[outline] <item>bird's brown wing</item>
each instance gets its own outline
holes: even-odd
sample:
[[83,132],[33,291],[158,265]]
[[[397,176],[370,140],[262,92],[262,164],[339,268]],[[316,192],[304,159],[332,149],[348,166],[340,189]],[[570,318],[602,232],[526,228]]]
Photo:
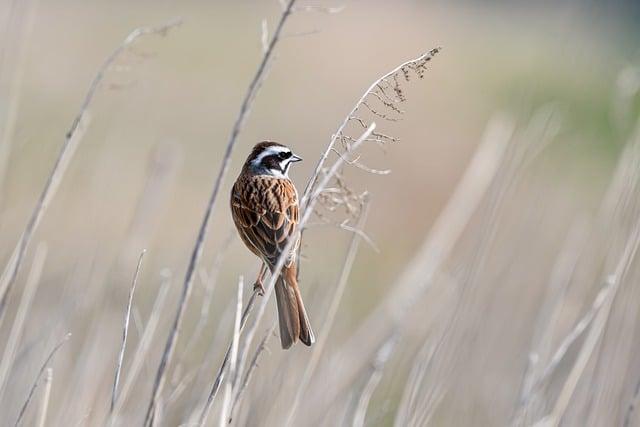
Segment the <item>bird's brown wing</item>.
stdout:
[[[231,205],[234,221],[243,240],[250,250],[267,262],[272,269],[275,265],[289,238],[297,238],[296,229],[299,218],[299,212],[297,194],[294,186],[289,180],[264,176],[239,177],[232,190]],[[295,245],[284,265],[289,265],[294,261]]]
[[238,231],[248,248],[265,261],[272,270],[275,266],[289,239],[297,239],[290,252],[275,286],[276,299],[278,310],[281,343],[283,348],[289,348],[299,339],[307,345],[311,345],[315,340],[297,283],[295,257],[299,240],[297,226],[299,219],[299,212],[297,194],[294,186],[289,180],[262,176],[251,176],[241,175],[234,185],[231,198],[232,215]]

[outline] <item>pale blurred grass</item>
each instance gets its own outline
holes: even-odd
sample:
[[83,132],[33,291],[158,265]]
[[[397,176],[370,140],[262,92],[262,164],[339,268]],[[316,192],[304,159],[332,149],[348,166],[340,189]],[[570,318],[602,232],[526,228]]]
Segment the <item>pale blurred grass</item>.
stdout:
[[[568,230],[578,217],[596,215],[617,157],[635,122],[618,122],[614,114],[616,80],[622,68],[637,63],[637,34],[623,26],[619,17],[576,2],[550,8],[468,3],[352,1],[341,14],[297,14],[285,32],[289,34],[319,29],[317,34],[283,39],[275,64],[240,139],[205,250],[203,266],[209,266],[232,229],[225,197],[248,149],[258,140],[274,139],[292,146],[306,161],[291,175],[301,186],[331,134],[369,82],[402,61],[435,46],[445,47],[423,80],[409,84],[405,120],[387,128],[402,141],[383,152],[373,148],[364,159],[369,166],[393,169],[388,177],[348,173],[354,187],[372,192],[372,208],[367,231],[382,250],[379,254],[362,245],[327,351],[337,350],[380,299],[417,249],[463,172],[489,118],[498,110],[511,114],[520,130],[541,106],[551,104],[557,109],[562,125],[557,138],[529,165],[506,199],[497,233],[477,282],[518,284],[501,292],[490,286],[478,304],[488,304],[477,339],[481,353],[467,368],[476,375],[485,368],[487,384],[477,384],[480,393],[461,400],[445,400],[445,407],[471,415],[481,424],[497,423],[487,412],[503,374],[515,382],[525,360],[505,356],[508,366],[488,363],[504,332],[518,336],[524,349],[537,306],[528,304],[526,314],[516,302],[522,299],[540,300],[548,274]],[[90,112],[93,120],[35,240],[47,242],[49,253],[24,340],[30,350],[10,378],[12,397],[3,399],[1,407],[13,416],[39,363],[52,344],[70,330],[74,335],[55,368],[49,415],[60,423],[66,412],[77,418],[85,399],[65,407],[65,393],[85,391],[87,402],[110,388],[126,295],[137,253],[144,245],[148,252],[135,303],[145,319],[160,284],[160,270],[169,268],[175,278],[165,321],[170,318],[187,259],[233,119],[260,54],[260,24],[265,16],[272,27],[279,8],[277,2],[67,2],[53,4],[39,1],[29,41],[14,140],[0,204],[0,256],[7,261],[90,80],[103,59],[132,28],[183,16],[184,25],[168,37],[142,41],[109,75]],[[321,319],[349,236],[344,232],[324,227],[309,231],[305,244],[302,281],[312,318]],[[230,308],[238,273],[250,278],[259,266],[236,239],[225,259],[207,331],[194,354],[184,354],[186,365],[199,364],[213,339],[221,350],[231,329]],[[155,212],[145,239],[131,243],[129,226],[149,170],[148,164],[158,143],[170,151],[168,168],[176,174],[166,182],[166,199]],[[422,330],[392,364],[399,378],[385,378],[373,400],[381,403],[379,425],[388,424],[398,401],[409,361],[424,336]],[[475,221],[451,264],[453,277],[466,257],[474,252]],[[17,53],[6,43],[0,92],[4,97]],[[78,360],[98,368],[93,381],[72,376]],[[100,334],[103,348],[82,348],[91,333]],[[570,325],[585,303],[585,294],[577,293],[575,311],[566,322]],[[200,308],[188,313],[185,330],[194,327]],[[191,301],[200,302],[204,291],[199,283]],[[264,365],[269,373],[285,359],[279,358]],[[198,378],[199,383],[188,394],[205,386],[212,378]],[[155,370],[155,359],[144,376],[147,382]],[[10,3],[0,5],[0,15],[7,16]],[[212,376],[221,351],[210,362]],[[12,22],[19,27],[21,13],[19,8]],[[146,391],[141,391],[139,404],[146,405]],[[26,268],[20,276],[20,289],[26,280]],[[186,397],[177,408],[189,408]],[[327,252],[325,241],[338,248]],[[300,364],[303,350],[295,350]]]

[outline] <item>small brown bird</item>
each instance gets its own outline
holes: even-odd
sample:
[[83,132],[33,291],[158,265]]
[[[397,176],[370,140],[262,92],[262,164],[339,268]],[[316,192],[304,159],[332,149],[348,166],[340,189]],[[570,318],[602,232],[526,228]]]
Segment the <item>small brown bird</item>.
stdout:
[[301,296],[297,281],[296,255],[300,240],[300,236],[297,227],[299,216],[298,194],[294,185],[288,176],[289,167],[295,162],[302,160],[287,147],[278,143],[266,141],[257,143],[246,160],[242,170],[233,186],[231,194],[231,208],[233,220],[240,235],[246,246],[263,261],[259,274],[254,286],[264,295],[263,278],[268,267],[272,273],[289,239],[295,239],[295,243],[286,257],[285,262],[275,286],[281,343],[284,349],[291,347],[298,339],[308,346],[314,343],[315,339]]

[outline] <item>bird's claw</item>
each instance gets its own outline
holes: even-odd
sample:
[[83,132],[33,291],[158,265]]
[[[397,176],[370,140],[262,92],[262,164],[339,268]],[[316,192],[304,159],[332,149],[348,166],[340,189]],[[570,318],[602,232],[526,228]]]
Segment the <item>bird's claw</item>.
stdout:
[[262,282],[260,281],[256,281],[253,286],[253,289],[255,293],[257,290],[258,295],[263,296],[264,296],[265,292],[265,290]]

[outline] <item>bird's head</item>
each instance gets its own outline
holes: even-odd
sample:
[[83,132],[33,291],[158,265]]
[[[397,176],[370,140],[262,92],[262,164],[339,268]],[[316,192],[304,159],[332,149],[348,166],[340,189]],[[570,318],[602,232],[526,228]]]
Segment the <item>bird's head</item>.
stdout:
[[288,178],[288,172],[291,164],[303,160],[293,153],[290,148],[278,143],[269,141],[264,141],[255,145],[251,153],[248,157],[245,163],[245,168],[255,174],[264,175],[268,175],[281,178]]

